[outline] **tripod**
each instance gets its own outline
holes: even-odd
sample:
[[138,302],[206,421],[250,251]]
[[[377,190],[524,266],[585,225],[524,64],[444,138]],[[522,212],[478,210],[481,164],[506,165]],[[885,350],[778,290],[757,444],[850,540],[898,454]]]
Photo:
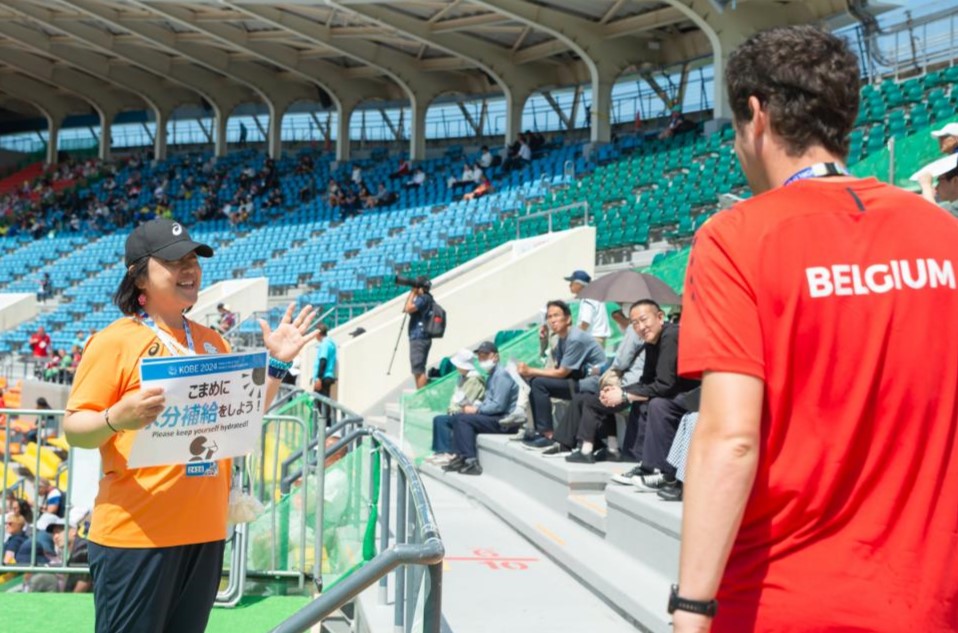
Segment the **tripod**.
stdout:
[[408,314],[404,312],[403,317],[392,355],[387,371],[387,375],[391,375],[391,371],[403,332],[405,330],[406,322]]

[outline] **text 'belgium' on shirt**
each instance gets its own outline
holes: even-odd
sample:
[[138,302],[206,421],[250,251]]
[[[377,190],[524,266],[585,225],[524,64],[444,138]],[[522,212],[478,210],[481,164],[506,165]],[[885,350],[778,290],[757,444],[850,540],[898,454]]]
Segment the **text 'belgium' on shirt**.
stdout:
[[881,294],[896,290],[946,287],[952,289],[956,289],[956,280],[953,263],[949,260],[941,261],[928,258],[913,260],[896,260],[864,266],[856,264],[840,264],[810,267],[805,269],[810,298],[820,298],[838,296]]

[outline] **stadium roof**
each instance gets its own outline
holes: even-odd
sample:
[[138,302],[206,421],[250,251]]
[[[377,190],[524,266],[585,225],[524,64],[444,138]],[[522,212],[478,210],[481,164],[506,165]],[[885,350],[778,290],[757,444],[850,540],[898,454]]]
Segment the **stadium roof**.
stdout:
[[[107,128],[120,112],[147,111],[163,127],[180,105],[200,105],[213,113],[217,122],[217,153],[225,152],[225,121],[237,105],[253,102],[264,103],[273,121],[296,102],[311,101],[340,112],[341,137],[348,137],[349,115],[364,101],[397,102],[411,106],[411,155],[416,159],[424,153],[423,121],[429,104],[440,95],[505,96],[507,138],[515,138],[526,98],[538,91],[587,83],[592,88],[592,140],[608,141],[610,128],[607,114],[614,80],[628,71],[646,73],[715,61],[717,76],[729,51],[751,32],[772,25],[840,20],[847,8],[844,0],[288,0],[280,3],[251,0],[0,0],[0,126],[41,113],[56,128],[70,115],[95,113]],[[725,116],[724,85],[716,81],[715,116]],[[280,151],[279,125],[271,125],[270,155]],[[157,153],[165,155],[165,135],[156,135]],[[348,156],[348,144],[336,152]]]

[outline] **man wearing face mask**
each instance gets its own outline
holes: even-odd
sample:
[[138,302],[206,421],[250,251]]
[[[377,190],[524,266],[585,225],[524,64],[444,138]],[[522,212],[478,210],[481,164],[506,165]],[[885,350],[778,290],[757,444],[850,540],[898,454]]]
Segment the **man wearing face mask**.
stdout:
[[453,450],[456,457],[442,469],[448,472],[456,472],[469,475],[482,475],[482,469],[477,457],[477,435],[483,433],[509,433],[508,427],[504,428],[499,424],[499,420],[514,409],[518,395],[518,385],[506,371],[498,366],[499,356],[497,347],[493,342],[485,341],[475,351],[479,361],[479,368],[488,373],[485,394],[481,403],[463,407],[463,413],[456,415],[453,424]]

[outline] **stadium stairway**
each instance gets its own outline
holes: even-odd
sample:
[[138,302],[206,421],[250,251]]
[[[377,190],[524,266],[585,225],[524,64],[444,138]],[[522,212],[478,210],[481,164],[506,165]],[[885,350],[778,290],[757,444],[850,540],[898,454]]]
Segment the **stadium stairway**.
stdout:
[[[435,479],[426,479],[425,484],[441,532],[446,553],[443,571],[442,595],[443,631],[455,633],[526,633],[532,631],[548,631],[552,633],[578,633],[585,631],[624,633],[635,631],[637,624],[615,604],[620,596],[598,592],[578,579],[576,570],[566,566],[562,560],[543,552],[541,543],[516,530],[509,517],[489,510],[481,499],[464,495],[457,489]],[[394,633],[394,600],[392,594],[394,583],[390,577],[386,602],[380,602],[380,588],[375,586],[366,591],[358,602],[357,630],[361,633]],[[546,510],[538,510],[535,520],[545,538],[559,540],[588,558],[595,567],[613,569],[623,567],[616,554],[606,555],[586,541],[578,540],[564,530]],[[632,570],[626,565],[616,577],[621,593],[642,588],[624,575]],[[655,631],[660,628],[637,628]]]
[[[655,494],[609,482],[611,475],[629,470],[634,464],[601,462],[593,465],[568,464],[562,457],[546,457],[524,449],[507,435],[479,435],[479,458],[485,472],[479,477],[447,473],[423,461],[419,470],[425,475],[431,499],[439,499],[437,511],[440,530],[446,543],[475,542],[484,528],[441,511],[443,504],[480,505],[506,524],[517,537],[533,545],[538,555],[548,559],[638,630],[665,633],[671,630],[666,609],[669,587],[677,577],[682,505],[661,501]],[[398,437],[402,435],[399,406],[390,403],[383,417],[368,420]],[[447,598],[451,590],[444,592],[444,605],[449,599],[450,618],[454,612],[454,598]],[[548,599],[541,603],[547,611],[560,601]],[[496,620],[497,631],[501,622],[511,621],[511,615]],[[574,630],[607,630],[588,626]],[[515,630],[553,630],[539,627]]]

